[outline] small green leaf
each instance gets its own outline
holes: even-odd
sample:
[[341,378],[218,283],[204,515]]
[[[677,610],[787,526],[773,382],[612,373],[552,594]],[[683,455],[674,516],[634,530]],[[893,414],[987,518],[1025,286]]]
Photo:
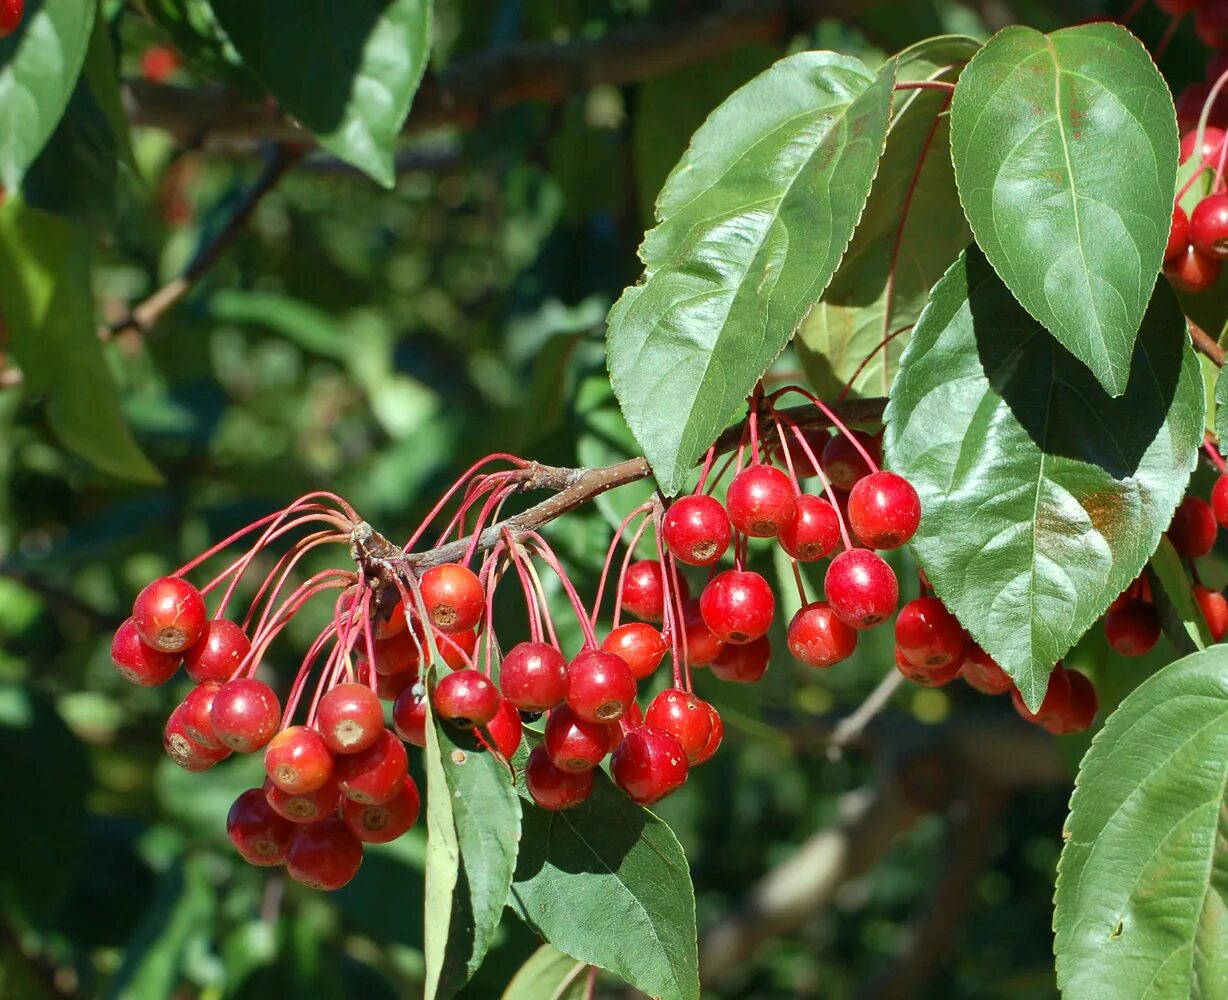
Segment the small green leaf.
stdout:
[[837,266],[865,204],[886,134],[894,76],[893,60],[876,77],[857,60],[823,51],[787,57],[734,93],[705,121],[664,186],[657,204],[658,223],[639,248],[646,272],[640,283],[626,290],[610,312],[607,351],[611,380],[625,416],[664,491],[673,495],[682,487],[695,462],[730,419],[822,293]]
[[1204,649],[1213,644],[1206,621],[1194,597],[1189,576],[1179,556],[1166,536],[1162,538],[1149,563],[1153,599],[1166,634],[1180,653],[1186,655]]
[[1170,224],[1177,166],[1177,130],[1170,91],[1142,44],[1119,24],[1093,23],[1044,34],[1027,27],[1008,27],[994,36],[968,64],[958,82],[950,116],[952,157],[965,214],[988,260],[1025,308],[1094,374],[1111,396],[1125,392],[1136,336],[1160,268]]
[[321,145],[387,187],[395,182],[394,147],[427,64],[431,32],[431,0],[352,0],[341,12],[330,0],[267,0],[258,4],[243,0],[211,0],[219,22],[247,64],[289,113],[315,134]]
[[70,223],[26,206],[12,197],[0,211],[0,312],[4,316],[12,349],[25,377],[26,391],[46,396],[50,423],[65,445],[110,475],[148,483],[159,483],[162,478],[137,446],[122,418],[117,389],[106,367],[94,320],[90,275],[90,235]]
[[1139,686],[1109,718],[1082,762],[1072,799],[1055,895],[1057,977],[1064,997],[1073,1000],[1114,997],[1215,998],[1228,995],[1228,670],[1228,649],[1217,646],[1172,663]]
[[652,813],[634,804],[598,769],[591,796],[577,807],[552,813],[535,806],[521,784],[520,791],[525,800],[523,841],[509,902],[531,928],[565,954],[613,972],[638,989],[662,1000],[699,1000],[699,991],[694,892],[685,855],[670,828]]
[[885,417],[888,466],[911,480],[922,498],[923,519],[912,548],[937,592],[976,639],[1012,675],[1029,706],[1040,704],[1051,668],[1144,567],[1182,496],[1203,434],[1203,384],[1176,299],[1165,283],[1158,286],[1135,347],[1132,376],[1124,396],[1110,398],[1086,369],[1025,312],[974,246],[940,280],[906,350]]
[[0,107],[5,110],[0,116],[0,182],[10,191],[18,191],[26,170],[38,156],[53,133],[68,104],[84,62],[96,13],[97,0],[44,0],[31,5],[23,22],[16,32],[0,41]]
[[[816,393],[825,399],[840,393],[850,378],[852,395],[887,396],[909,334],[891,335],[915,322],[927,300],[929,290],[972,239],[962,215],[949,152],[948,116],[949,93],[926,89],[897,93],[887,142],[867,203],[848,250],[821,301],[812,309],[797,334],[798,355]],[[897,80],[908,81],[931,79],[953,80],[980,45],[973,39],[953,36],[930,39],[900,53]]]
[[541,946],[517,972],[502,994],[501,1000],[583,1000],[586,994],[588,965],[569,956],[547,943]]
[[[471,734],[463,734],[441,723],[431,710],[431,700],[428,694],[427,744],[425,751],[427,778],[427,848],[425,905],[426,998],[451,998],[475,973],[487,951],[505,905],[515,866],[521,834],[521,806],[507,765],[478,744]],[[433,692],[435,670],[431,671],[430,691]]]
[[1221,367],[1215,389],[1215,431],[1221,456],[1228,456],[1228,381]]

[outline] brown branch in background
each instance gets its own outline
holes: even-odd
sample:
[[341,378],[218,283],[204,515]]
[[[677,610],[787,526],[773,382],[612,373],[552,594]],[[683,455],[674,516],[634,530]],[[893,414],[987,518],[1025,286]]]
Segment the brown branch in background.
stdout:
[[[475,128],[490,112],[530,101],[557,104],[600,85],[622,86],[657,77],[751,44],[782,44],[794,34],[828,16],[847,17],[882,2],[878,0],[748,0],[700,18],[618,28],[594,39],[581,39],[563,44],[525,43],[461,57],[437,74],[428,75],[418,91],[404,129],[408,134],[443,127]],[[238,140],[267,139],[314,146],[314,139],[275,107],[249,103],[229,89],[218,87],[183,88],[134,80],[127,83],[123,98],[132,124],[161,128],[188,142],[202,139],[225,146]]]
[[1187,317],[1187,323],[1192,343],[1197,351],[1205,356],[1220,368],[1225,366],[1225,351],[1213,337]]

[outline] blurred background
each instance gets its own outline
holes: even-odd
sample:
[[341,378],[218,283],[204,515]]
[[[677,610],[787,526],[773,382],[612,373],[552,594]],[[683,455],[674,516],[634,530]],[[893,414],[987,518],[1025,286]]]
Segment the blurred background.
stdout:
[[[493,450],[562,465],[599,465],[637,454],[604,377],[604,314],[640,269],[635,255],[658,189],[695,127],[733,89],[791,50],[829,47],[875,63],[917,39],[949,31],[984,36],[1011,21],[1047,30],[1105,12],[1098,4],[1001,0],[796,3],[639,0],[438,0],[431,74],[486,64],[499,52],[538,52],[637,29],[684,42],[724,9],[754,12],[770,27],[665,75],[483,110],[477,120],[416,133],[404,143],[392,192],[317,153],[287,172],[217,263],[148,336],[121,335],[106,347],[129,425],[167,483],[139,488],[105,476],[58,445],[37,398],[0,388],[0,997],[57,998],[417,997],[421,990],[423,828],[369,853],[355,882],[333,895],[316,894],[235,857],[223,830],[230,801],[262,776],[258,755],[188,775],[162,755],[161,725],[183,691],[132,688],[109,665],[109,638],[140,587],[235,529],[315,488],[337,491],[390,538],[405,537],[460,470]],[[892,669],[890,636],[876,635],[838,669],[815,673],[779,655],[757,686],[726,685],[700,671],[696,688],[719,707],[728,730],[722,751],[659,809],[685,844],[697,889],[705,997],[1044,998],[1054,995],[1050,901],[1066,803],[1086,736],[1059,740],[1019,722],[1006,698],[988,699],[959,684],[938,691],[906,687],[842,754],[827,749],[830,732]],[[272,154],[256,139],[223,148],[140,127],[118,222],[101,238],[95,290],[102,318],[113,318],[175,276],[224,223]],[[547,529],[581,589],[591,595],[613,524],[645,494],[632,486]],[[110,5],[126,79],[197,86],[202,78],[167,51],[171,38],[136,5]],[[1096,629],[1067,661],[1094,675],[1106,707],[1174,653],[1166,641],[1142,662],[1110,658]],[[496,997],[537,943],[511,915],[466,998]],[[1161,62],[1175,90],[1202,77],[1205,55],[1188,24],[1178,27]],[[298,621],[269,662],[285,684],[314,629]],[[1169,19],[1148,3],[1129,24],[1150,45],[1162,38]],[[799,362],[787,351],[773,377],[794,378]],[[629,996],[620,982],[601,978],[600,996]],[[763,555],[765,573],[789,572]]]

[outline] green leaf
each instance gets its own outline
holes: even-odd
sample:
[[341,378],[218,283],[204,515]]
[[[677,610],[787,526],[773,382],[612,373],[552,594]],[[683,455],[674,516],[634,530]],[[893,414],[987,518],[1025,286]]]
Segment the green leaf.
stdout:
[[1228,382],[1221,367],[1215,389],[1215,432],[1218,439],[1219,451],[1221,456],[1228,455]]
[[[972,238],[961,212],[949,151],[947,107],[950,95],[937,90],[914,90],[897,93],[885,149],[863,214],[846,253],[822,300],[812,309],[797,334],[798,355],[816,393],[822,397],[836,396],[852,378],[852,395],[886,396],[909,334],[890,335],[916,322],[932,287]],[[899,54],[897,79],[904,81],[933,79],[952,80],[980,45],[974,39],[954,36],[926,40]]]
[[586,992],[588,965],[561,952],[550,944],[543,944],[517,972],[503,993],[500,1000],[583,1000]]
[[1165,283],[1158,286],[1135,347],[1133,373],[1124,396],[1110,398],[1086,369],[1025,312],[974,246],[940,280],[906,350],[885,417],[888,466],[911,480],[922,498],[923,520],[912,547],[937,592],[977,640],[1013,677],[1029,705],[1039,705],[1051,668],[1147,563],[1183,494],[1202,437],[1203,384],[1176,299]]
[[509,903],[533,930],[560,950],[579,961],[607,969],[640,990],[662,1000],[699,1000],[699,987],[694,893],[685,854],[669,826],[650,812],[632,803],[602,771],[596,771],[593,793],[584,803],[562,812],[549,812],[534,805],[521,784],[520,791],[525,800],[522,843]]
[[1149,563],[1153,599],[1166,634],[1180,653],[1184,655],[1196,652],[1213,644],[1206,621],[1194,597],[1190,578],[1181,559],[1167,537],[1162,537],[1158,546]]
[[1058,984],[1068,1000],[1105,997],[1216,998],[1228,995],[1228,719],[1228,648],[1214,647],[1171,664],[1140,685],[1109,718],[1082,762],[1071,803],[1056,887],[1055,928]]
[[44,0],[31,5],[22,24],[14,34],[0,40],[0,107],[5,111],[0,117],[0,182],[10,191],[18,190],[26,170],[35,160],[53,133],[68,104],[84,62],[96,12],[97,0]]
[[863,208],[883,145],[891,101],[894,61],[875,76],[857,60],[823,51],[787,57],[734,93],[705,121],[663,189],[657,204],[658,225],[646,237],[639,251],[646,269],[640,284],[627,289],[610,312],[607,351],[611,380],[629,426],[644,449],[662,490],[673,495],[682,487],[697,457],[709,446],[793,334],[834,273]]
[[117,390],[105,363],[94,320],[90,275],[90,235],[70,223],[30,208],[11,197],[0,212],[0,310],[6,323],[12,349],[24,374],[27,391],[46,396],[50,423],[63,443],[103,471],[118,477],[149,483],[161,483],[161,477],[136,444],[122,418]]
[[1093,23],[1046,34],[1024,27],[1009,27],[995,35],[969,63],[958,82],[950,116],[952,156],[965,214],[985,255],[1022,305],[1092,372],[1111,395],[1126,391],[1134,342],[1155,283],[1170,225],[1177,164],[1177,133],[1171,93],[1142,44],[1119,24]]
[[261,91],[258,84],[218,22],[217,16],[208,0],[145,0],[143,8],[154,22],[165,31],[176,48],[201,72],[235,87],[246,96],[253,97]]
[[387,187],[395,182],[394,147],[427,64],[431,31],[431,0],[353,0],[340,11],[330,0],[268,0],[259,4],[244,0],[211,0],[219,22],[247,64],[289,113],[316,135],[321,145]]
[[461,733],[441,723],[430,710],[425,755],[427,778],[427,847],[425,905],[426,998],[451,997],[474,975],[487,951],[505,906],[521,837],[521,806],[507,765],[478,744],[472,734]]

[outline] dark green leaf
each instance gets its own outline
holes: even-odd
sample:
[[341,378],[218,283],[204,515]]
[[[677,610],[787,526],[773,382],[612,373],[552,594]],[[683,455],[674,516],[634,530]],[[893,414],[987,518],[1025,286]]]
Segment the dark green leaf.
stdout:
[[321,145],[390,188],[395,180],[394,148],[430,55],[431,0],[355,0],[345,5],[343,16],[329,0],[268,0],[259,4],[243,0],[211,0],[219,22],[247,64],[289,113],[315,134]]
[[566,955],[613,972],[638,989],[663,1000],[698,1000],[699,992],[694,893],[685,854],[670,828],[653,814],[631,802],[602,771],[596,771],[593,794],[579,806],[560,812],[548,812],[532,804],[525,790],[523,840],[509,902],[535,931]]
[[857,59],[813,51],[786,58],[726,99],[698,131],[657,199],[658,226],[647,235],[639,251],[646,268],[642,282],[626,291],[610,312],[607,352],[612,383],[627,421],[645,451],[661,488],[672,495],[682,487],[695,461],[720,432],[823,291],[836,268],[864,206],[884,140],[892,92],[894,61],[875,77]]
[[451,997],[471,978],[485,956],[502,915],[515,866],[521,834],[521,807],[507,763],[478,745],[472,734],[463,734],[440,722],[432,713],[427,728],[427,842],[425,922],[426,998]]
[[1182,656],[1196,652],[1213,644],[1205,619],[1194,597],[1189,575],[1181,559],[1166,536],[1162,538],[1149,564],[1153,599],[1166,634]]
[[23,372],[28,391],[46,396],[51,424],[65,445],[108,474],[143,482],[161,482],[159,474],[137,446],[121,416],[117,389],[105,364],[94,321],[90,276],[90,236],[64,220],[31,209],[12,197],[0,212],[0,308],[6,323],[12,349]]
[[5,110],[0,116],[0,182],[10,191],[18,190],[26,170],[38,156],[54,131],[69,102],[85,59],[97,6],[97,0],[43,0],[30,6],[27,15],[16,32],[0,41],[0,107]]
[[235,87],[248,96],[252,96],[259,92],[259,86],[219,24],[209,0],[145,0],[144,7],[152,20],[166,32],[177,49],[201,72]]
[[502,995],[501,1000],[583,1000],[586,994],[588,965],[561,952],[550,944],[543,944],[517,972]]
[[1096,22],[1044,35],[1027,27],[1010,27],[996,34],[971,61],[960,78],[951,110],[951,149],[962,202],[976,239],[1001,277],[1026,308],[1116,396],[1126,390],[1135,339],[1155,283],[1170,225],[1177,164],[1177,130],[1170,91],[1142,44],[1120,25]]
[[1040,703],[1052,667],[1146,564],[1183,493],[1202,437],[1203,384],[1176,299],[1165,283],[1158,286],[1136,344],[1131,378],[1124,396],[1110,398],[1083,366],[1022,309],[975,246],[939,282],[906,350],[886,413],[888,465],[914,482],[922,500],[923,520],[912,545],[934,588],[978,642],[1012,675],[1030,706]]
[[1058,981],[1064,996],[1073,1000],[1105,997],[1216,998],[1228,995],[1228,739],[1228,648],[1214,647],[1172,663],[1137,688],[1108,719],[1082,763],[1071,804],[1057,884],[1055,920]]
[[[938,90],[915,90],[897,93],[886,145],[865,209],[843,260],[820,302],[811,311],[798,332],[798,354],[815,391],[822,397],[837,395],[852,378],[852,395],[886,396],[909,334],[891,335],[915,322],[928,297],[929,290],[972,238],[959,204],[949,150],[947,107],[950,95]],[[953,80],[980,44],[972,39],[954,36],[930,39],[904,51],[898,58],[897,79],[910,81],[930,79]]]

